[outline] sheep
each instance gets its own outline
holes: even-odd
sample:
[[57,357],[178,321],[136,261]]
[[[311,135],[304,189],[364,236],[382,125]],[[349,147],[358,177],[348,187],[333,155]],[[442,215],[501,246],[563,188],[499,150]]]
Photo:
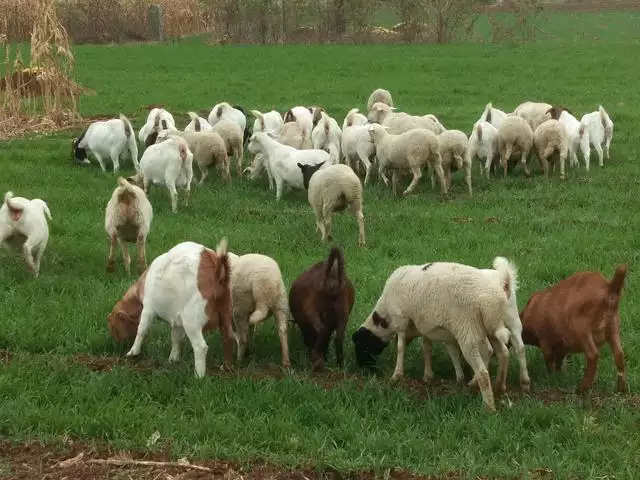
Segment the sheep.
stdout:
[[139,131],[138,135],[139,141],[143,143],[147,147],[155,142],[158,131],[166,129],[176,129],[176,125],[173,117],[170,112],[169,112],[163,108],[153,108],[149,113],[145,124]]
[[254,132],[251,137],[248,146],[248,150],[258,158],[258,154],[262,154],[262,157],[267,164],[267,170],[272,175],[276,185],[276,200],[279,201],[283,193],[285,188],[304,189],[303,176],[296,163],[309,164],[317,164],[329,161],[329,154],[323,150],[298,150],[290,146],[283,145],[273,138],[268,134],[264,132]]
[[497,131],[498,148],[500,155],[504,171],[504,176],[506,179],[508,163],[512,154],[520,152],[521,162],[528,177],[530,173],[527,163],[528,158],[533,148],[533,131],[527,121],[518,115],[510,114],[503,121]]
[[584,123],[577,120],[569,110],[564,107],[559,106],[555,106],[547,111],[551,118],[559,121],[565,127],[567,136],[568,148],[571,166],[578,166],[577,150],[582,152],[585,164],[585,168],[588,173],[590,165],[590,158],[589,135],[588,126]]
[[394,112],[394,108],[382,103],[374,103],[368,114],[367,118],[370,123],[377,123],[389,127],[389,133],[394,134],[400,134],[414,128],[423,128],[431,131],[437,135],[443,132],[445,128],[435,116],[431,114],[420,116],[416,116],[401,112]]
[[381,88],[378,88],[372,92],[368,99],[367,104],[367,111],[370,111],[373,104],[378,103],[383,103],[391,107],[394,106],[393,102],[392,97],[389,91]]
[[[480,162],[481,175],[483,170],[489,180],[492,166],[495,168],[500,158],[500,154],[498,146],[498,130],[491,123],[485,122],[477,122],[474,126],[472,133],[469,139],[468,155],[469,163],[472,163],[474,158],[478,158]],[[482,162],[483,158],[485,162],[484,167]]]
[[213,127],[206,118],[200,117],[196,112],[188,112],[188,116],[190,117],[190,121],[184,129],[185,132],[203,132],[212,131]]
[[[471,168],[471,161],[468,155],[469,142],[465,133],[459,130],[446,130],[438,136],[439,147],[442,160],[442,165],[445,181],[447,185],[447,191],[451,186],[452,179],[450,171],[464,170],[465,180],[470,197],[472,193]],[[430,167],[430,174],[432,189],[435,185],[434,170]]]
[[310,136],[313,129],[317,124],[321,118],[321,114],[325,110],[321,107],[317,106],[313,107],[295,106],[287,111],[284,115],[283,119],[285,123],[292,122],[297,122],[303,131]]
[[238,175],[241,175],[242,171],[242,165],[244,153],[243,141],[243,133],[240,127],[232,121],[227,120],[223,120],[218,122],[213,126],[212,131],[220,135],[224,141],[228,156],[233,156],[236,162]]
[[609,161],[609,152],[613,134],[614,124],[605,109],[600,104],[598,110],[584,115],[581,120],[580,124],[587,124],[590,143],[595,149],[598,154],[600,167],[604,167],[603,156],[603,150],[602,145],[605,145],[604,153]]
[[550,118],[547,112],[553,106],[547,103],[527,101],[517,106],[513,113],[513,114],[517,115],[526,120],[533,132],[543,121],[544,121]]
[[504,111],[494,108],[491,102],[486,105],[486,106],[481,116],[476,123],[486,122],[490,124],[497,129],[507,115]]
[[273,137],[281,144],[290,146],[300,150],[314,149],[313,142],[310,135],[311,131],[307,131],[306,127],[302,127],[297,121],[291,121],[283,124],[278,134]]
[[165,185],[170,192],[172,213],[177,213],[178,196],[176,187],[185,188],[185,207],[188,203],[193,173],[193,155],[184,139],[178,136],[172,136],[159,144],[152,144],[145,151],[140,161],[140,171],[134,176],[127,178],[128,182],[143,186],[145,194],[148,194],[150,183]]
[[107,173],[103,157],[112,159],[114,173],[118,171],[120,167],[119,160],[122,153],[127,152],[136,170],[139,170],[138,149],[133,128],[127,117],[120,113],[119,118],[93,122],[80,137],[74,138],[72,142],[72,154],[76,161],[88,164],[87,150],[95,156],[103,172]]
[[[195,242],[182,242],[156,258],[138,281],[139,285],[135,290],[141,292],[137,298],[129,298],[113,311],[109,320],[111,324],[123,323],[127,318],[119,312],[127,314],[137,311],[137,304],[142,303],[135,339],[126,357],[134,357],[140,354],[142,344],[154,318],[159,317],[165,320],[171,327],[171,351],[168,362],[175,362],[179,360],[182,341],[186,332],[194,353],[195,373],[197,378],[203,378],[206,372],[206,356],[208,347],[203,335],[204,331],[220,329],[222,335],[224,358],[223,368],[231,369],[233,358],[232,302],[230,283],[230,270],[226,238],[222,238],[215,252]],[[126,327],[118,329],[116,326],[113,330],[127,333],[131,329]]]
[[625,373],[624,356],[620,338],[620,323],[619,306],[627,270],[627,265],[619,265],[616,269],[613,278],[609,282],[601,273],[589,271],[578,272],[545,289],[533,293],[520,315],[523,325],[523,339],[525,344],[536,346],[542,350],[549,373],[562,369],[565,357],[571,353],[584,353],[586,361],[584,376],[576,391],[580,395],[592,386],[600,357],[599,349],[605,342],[609,343],[614,357],[617,370],[617,392],[624,392],[628,390]]
[[315,264],[300,274],[292,283],[289,294],[289,307],[294,321],[298,326],[312,361],[312,371],[321,371],[327,358],[329,343],[335,330],[334,344],[338,368],[343,368],[344,333],[354,304],[355,296],[355,288],[345,272],[344,263],[344,256],[341,249],[334,247],[330,251],[328,259]]
[[232,107],[228,102],[222,102],[215,105],[210,112],[208,116],[208,121],[212,127],[215,127],[218,122],[225,120],[236,124],[240,129],[242,138],[244,139],[244,135],[247,124],[246,116],[243,110],[237,106]]
[[384,168],[393,168],[392,184],[394,196],[397,195],[398,169],[410,169],[413,175],[413,179],[403,194],[405,196],[411,193],[414,189],[422,175],[422,168],[427,164],[434,169],[440,182],[442,194],[446,196],[447,190],[437,136],[427,129],[413,129],[398,135],[388,133],[387,128],[376,124],[368,125],[371,138],[375,145],[378,162],[379,175],[388,187],[388,179],[384,173]]
[[256,118],[253,127],[253,132],[261,131],[264,132],[277,133],[284,124],[282,117],[276,110],[272,110],[266,113],[262,113],[257,110],[251,110],[252,115]]
[[555,119],[551,119],[545,121],[538,126],[534,133],[534,148],[545,176],[548,177],[548,159],[557,152],[560,165],[560,179],[566,179],[565,168],[565,163],[568,152],[568,147],[567,132],[565,126]]
[[164,141],[171,136],[177,136],[183,138],[186,142],[201,173],[201,177],[197,185],[202,184],[208,175],[208,169],[212,165],[222,169],[224,178],[227,183],[231,183],[230,166],[225,143],[221,136],[216,132],[212,131],[183,132],[177,131],[163,130],[157,135],[156,144]]
[[482,394],[483,401],[490,411],[496,412],[494,397],[487,367],[481,353],[488,338],[499,359],[499,369],[495,384],[499,386],[504,384],[507,372],[509,352],[506,346],[511,335],[505,325],[509,307],[508,300],[512,280],[510,270],[500,263],[499,277],[492,281],[479,269],[464,264],[449,262],[435,262],[422,265],[406,265],[399,267],[390,275],[372,312],[352,336],[357,360],[360,366],[375,368],[376,358],[388,344],[395,332],[397,336],[397,360],[393,380],[402,377],[407,331],[414,327],[418,334],[432,341],[457,342],[466,361],[472,368]]
[[53,220],[47,204],[44,200],[36,198],[31,200],[21,197],[14,197],[12,191],[7,191],[4,197],[4,201],[0,209],[0,243],[8,250],[16,252],[22,251],[25,260],[34,277],[38,279],[40,268],[41,260],[49,239],[49,230],[46,217]]
[[362,162],[366,170],[364,184],[367,185],[369,181],[373,160],[375,156],[375,146],[373,142],[367,125],[364,124],[368,121],[365,116],[358,113],[358,109],[351,109],[344,120],[341,142],[341,150],[346,163],[353,167],[354,161],[356,165],[355,171],[359,172],[359,162]]
[[127,243],[136,243],[140,274],[147,268],[145,246],[153,216],[152,206],[142,189],[130,183],[123,177],[118,177],[117,182],[118,186],[114,190],[110,199],[107,204],[105,214],[105,229],[110,241],[110,246],[107,263],[107,271],[112,273],[115,269],[115,261],[116,243],[119,241],[123,256],[126,272],[130,274],[130,267],[131,259],[128,252]]
[[311,138],[314,149],[321,149],[327,151],[330,155],[330,160],[332,164],[337,164],[340,162],[341,154],[341,142],[342,132],[337,122],[334,118],[328,116],[325,112],[321,112],[321,118],[312,131]]
[[297,164],[303,175],[304,188],[308,190],[308,200],[315,214],[317,227],[322,235],[323,241],[332,239],[332,213],[337,212],[343,212],[347,207],[356,218],[359,229],[359,246],[365,246],[365,240],[362,185],[359,178],[350,166],[342,164],[332,164],[321,170],[324,163],[311,165]]
[[277,262],[273,259],[267,256],[255,253],[244,254],[240,256],[228,251],[231,270],[231,286],[233,310],[233,317],[238,344],[237,357],[238,362],[242,362],[247,350],[250,328],[265,320],[272,312],[276,321],[281,348],[283,368],[289,368],[290,364],[287,334],[287,325],[290,315],[286,291],[281,272]]

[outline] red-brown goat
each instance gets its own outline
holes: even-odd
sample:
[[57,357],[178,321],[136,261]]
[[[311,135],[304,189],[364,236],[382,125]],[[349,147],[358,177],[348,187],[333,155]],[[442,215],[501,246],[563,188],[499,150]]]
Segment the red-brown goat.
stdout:
[[355,297],[355,290],[351,282],[344,272],[344,260],[342,252],[339,248],[333,247],[330,252],[328,259],[317,263],[299,275],[290,288],[289,303],[291,313],[301,332],[306,346],[311,356],[313,372],[322,370],[327,356],[329,343],[332,335],[335,330],[335,347],[337,364],[341,369],[343,365],[343,353],[344,335],[349,316],[353,306]]
[[600,357],[599,349],[606,341],[611,346],[617,369],[617,391],[624,393],[627,389],[623,352],[620,337],[619,301],[621,297],[627,269],[626,265],[617,266],[614,276],[610,282],[601,274],[596,272],[579,272],[545,289],[532,294],[520,315],[523,325],[522,337],[525,344],[536,346],[542,350],[549,373],[560,369],[568,353],[584,353],[586,358],[586,369],[582,381],[577,389],[577,393],[582,393],[592,386]]

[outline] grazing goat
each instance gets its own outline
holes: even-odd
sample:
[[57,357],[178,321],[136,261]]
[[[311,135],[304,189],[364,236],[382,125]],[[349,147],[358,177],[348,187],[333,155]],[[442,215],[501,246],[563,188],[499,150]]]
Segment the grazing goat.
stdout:
[[130,183],[123,177],[119,177],[117,181],[118,185],[114,190],[106,207],[105,218],[105,228],[110,240],[110,246],[107,264],[107,271],[111,272],[115,271],[115,262],[116,242],[120,242],[126,271],[130,274],[130,267],[131,259],[129,255],[127,243],[136,243],[138,256],[139,270],[141,274],[146,268],[146,258],[145,245],[147,236],[149,232],[153,214],[152,206],[142,189]]
[[545,289],[533,293],[520,315],[523,325],[522,337],[525,344],[539,347],[542,351],[549,373],[561,370],[565,357],[570,353],[584,353],[586,360],[585,373],[576,393],[582,393],[593,385],[600,356],[599,349],[606,341],[611,347],[617,369],[617,391],[626,393],[627,389],[623,352],[620,337],[619,303],[622,293],[627,270],[626,265],[619,265],[610,282],[601,273],[588,271],[579,272]]
[[5,194],[3,203],[0,209],[0,243],[10,250],[17,251],[22,250],[25,259],[35,278],[39,277],[40,261],[48,242],[49,234],[48,224],[45,215],[51,220],[51,214],[45,201],[38,199],[29,200],[22,197],[14,197],[10,190]]
[[[169,362],[179,361],[182,341],[186,333],[194,352],[195,372],[198,378],[204,377],[206,370],[206,356],[208,347],[203,335],[204,331],[220,329],[223,343],[224,365],[229,369],[233,362],[232,301],[230,279],[230,264],[227,251],[227,241],[223,237],[215,252],[195,242],[182,242],[155,259],[138,281],[138,286],[130,289],[120,303],[125,314],[118,316],[118,311],[112,312],[109,320],[116,337],[130,332],[135,313],[139,307],[138,302],[142,304],[135,339],[127,357],[139,355],[143,341],[155,317],[160,317],[170,324],[172,345]],[[128,306],[126,299],[129,294]]]
[[355,290],[344,269],[344,260],[342,251],[334,246],[331,250],[327,260],[316,263],[298,276],[291,286],[289,297],[289,305],[291,313],[301,332],[306,346],[311,356],[313,371],[321,371],[327,358],[329,342],[334,331],[336,336],[334,341],[337,364],[341,369],[343,365],[343,355],[344,335],[349,316],[355,300]]

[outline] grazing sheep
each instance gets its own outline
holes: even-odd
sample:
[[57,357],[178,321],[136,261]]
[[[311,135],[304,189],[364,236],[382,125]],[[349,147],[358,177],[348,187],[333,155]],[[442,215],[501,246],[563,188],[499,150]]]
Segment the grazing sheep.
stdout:
[[619,304],[627,270],[626,265],[619,265],[610,282],[600,273],[588,271],[579,272],[545,289],[533,293],[520,315],[523,325],[523,339],[525,344],[539,347],[542,351],[549,373],[562,369],[564,358],[570,353],[584,353],[586,361],[584,376],[576,392],[582,393],[593,385],[600,356],[599,349],[605,342],[609,343],[614,356],[617,372],[617,391],[626,393],[627,389],[623,352],[620,337],[620,327]]
[[560,179],[566,179],[565,168],[565,163],[568,152],[568,147],[567,132],[565,126],[555,119],[551,119],[545,121],[538,126],[534,133],[534,148],[545,176],[548,177],[548,172],[549,168],[548,161],[555,153],[558,156],[560,165]]
[[332,239],[332,213],[337,212],[341,213],[348,209],[356,218],[359,229],[359,246],[365,246],[365,240],[362,186],[360,180],[350,166],[342,164],[332,164],[321,170],[325,162],[320,164],[310,165],[297,164],[302,172],[304,185],[308,192],[308,200],[315,213],[316,225],[322,236],[323,241]]
[[[481,175],[484,171],[488,180],[490,177],[490,172],[493,166],[495,172],[495,168],[500,158],[500,154],[498,146],[498,130],[491,123],[485,122],[477,122],[474,126],[472,133],[469,139],[468,156],[470,165],[476,157],[480,162]],[[485,163],[482,163],[483,158]]]
[[457,342],[466,361],[472,368],[482,394],[483,401],[490,411],[495,411],[495,403],[488,370],[481,354],[488,338],[499,359],[499,369],[496,381],[497,386],[504,385],[507,372],[509,351],[506,346],[510,334],[505,325],[509,307],[508,300],[512,280],[510,270],[501,264],[498,278],[492,281],[479,269],[463,264],[448,262],[436,262],[423,265],[407,265],[397,268],[387,279],[383,291],[372,312],[352,337],[358,364],[375,369],[376,358],[389,343],[393,335],[397,333],[397,362],[392,380],[402,376],[407,332],[414,327],[418,334],[433,341]]
[[367,185],[369,181],[373,161],[375,157],[375,146],[371,137],[368,126],[364,124],[368,121],[364,115],[358,113],[358,109],[351,109],[345,118],[341,142],[341,150],[346,163],[353,168],[355,163],[354,171],[359,173],[360,167],[360,161],[366,169],[364,184]]
[[242,138],[244,138],[244,134],[247,124],[246,114],[237,106],[233,107],[227,102],[221,102],[214,106],[209,114],[208,119],[209,124],[214,128],[218,122],[227,121],[236,124],[240,129]]
[[212,130],[213,126],[209,123],[207,119],[199,116],[194,112],[187,112],[191,120],[184,130],[186,132],[207,132]]
[[373,104],[378,103],[383,103],[391,107],[394,107],[392,97],[389,91],[381,88],[378,88],[372,92],[368,99],[367,104],[367,111],[370,111]]
[[489,123],[497,129],[507,115],[504,111],[494,108],[491,102],[486,105],[486,106],[481,116],[476,123],[486,122]]
[[267,170],[274,179],[276,186],[276,200],[280,200],[285,188],[304,189],[303,177],[301,172],[297,165],[298,163],[307,164],[319,164],[329,161],[329,154],[323,150],[298,150],[290,146],[284,145],[280,143],[267,133],[261,132],[253,132],[247,149],[258,158],[258,154],[261,154],[260,158],[265,161]]
[[120,169],[119,160],[122,153],[127,152],[135,168],[139,170],[138,150],[133,128],[126,116],[120,114],[120,118],[93,122],[81,136],[73,139],[72,144],[73,157],[79,162],[88,164],[87,150],[95,156],[103,172],[107,172],[103,159],[107,157],[112,160],[114,173]]
[[533,132],[544,121],[550,118],[548,111],[553,106],[547,103],[527,101],[517,106],[513,113],[514,114],[526,120]]
[[240,127],[236,124],[228,120],[224,120],[216,123],[213,127],[212,131],[220,135],[224,141],[228,156],[232,156],[236,162],[238,175],[241,175],[242,171],[242,165],[244,153],[243,141],[243,133]]
[[[452,180],[451,171],[464,170],[465,180],[469,195],[472,196],[471,165],[471,161],[468,155],[469,142],[465,133],[458,130],[446,130],[438,136],[439,147],[442,160],[442,165],[445,181],[447,185],[447,191],[451,186]],[[432,189],[435,185],[435,181],[433,168],[429,167]]]
[[199,185],[203,183],[208,174],[209,167],[215,166],[222,170],[224,179],[231,184],[230,166],[225,143],[221,136],[217,132],[211,131],[183,132],[177,131],[163,130],[157,135],[156,144],[161,143],[172,136],[183,138],[187,143],[189,149],[193,154],[193,159],[196,163],[201,173],[201,177],[197,185]]
[[0,209],[0,243],[6,248],[15,252],[22,251],[25,260],[29,268],[33,273],[36,279],[39,275],[41,259],[47,245],[49,237],[49,229],[45,215],[52,221],[51,214],[47,204],[41,199],[28,199],[21,197],[14,197],[12,192],[8,191],[4,197],[4,201]]
[[521,162],[524,168],[526,176],[530,176],[530,172],[527,163],[528,158],[533,148],[533,131],[525,119],[517,115],[509,114],[503,121],[497,131],[498,143],[498,147],[504,171],[504,176],[506,179],[508,163],[512,154],[519,153],[521,158]]
[[330,160],[332,164],[337,164],[340,162],[341,154],[341,140],[342,132],[337,122],[334,118],[328,116],[328,115],[322,111],[321,118],[312,131],[311,138],[314,149],[321,149],[327,151],[330,155]]
[[250,331],[250,326],[254,326],[263,321],[272,313],[275,318],[280,339],[283,367],[288,368],[290,364],[287,334],[287,325],[289,318],[289,308],[287,298],[287,294],[278,263],[273,259],[262,254],[251,253],[240,256],[228,252],[231,269],[231,285],[234,322],[238,344],[237,358],[240,363],[246,354]]
[[384,168],[393,168],[392,181],[393,192],[397,197],[398,170],[409,169],[413,175],[413,180],[402,195],[408,195],[413,191],[422,175],[422,168],[426,165],[430,165],[435,171],[440,182],[442,194],[446,196],[447,190],[437,136],[427,129],[413,129],[398,135],[388,133],[387,128],[376,124],[368,125],[372,141],[375,145],[378,162],[379,175],[388,187],[388,179],[384,173]]
[[110,241],[110,246],[107,264],[107,271],[111,272],[115,270],[116,241],[120,243],[126,271],[130,274],[130,267],[131,259],[129,255],[127,243],[136,243],[139,269],[141,274],[147,267],[145,249],[146,239],[150,229],[153,215],[152,206],[142,189],[135,185],[130,184],[125,178],[119,177],[117,181],[118,185],[114,190],[111,197],[106,206],[105,219],[105,229]]
[[338,368],[343,368],[344,334],[355,299],[355,288],[345,272],[343,252],[340,248],[332,247],[328,259],[315,264],[300,274],[291,285],[289,296],[289,307],[294,320],[301,332],[306,347],[311,357],[313,371],[321,371],[327,358],[329,344],[332,335],[335,330],[335,336],[334,343]]
[[130,182],[143,187],[145,193],[148,194],[150,184],[165,185],[169,191],[171,198],[172,212],[177,213],[178,196],[176,187],[185,188],[185,207],[188,203],[193,173],[193,155],[184,139],[178,136],[173,136],[158,144],[152,144],[145,151],[140,161],[140,171],[134,176],[126,179]]
[[587,125],[577,120],[569,110],[564,107],[558,106],[554,106],[546,112],[554,119],[557,120],[565,127],[567,136],[568,148],[568,152],[571,166],[576,167],[578,164],[577,151],[580,150],[582,152],[585,164],[585,168],[588,173],[590,165],[589,131]]
[[586,124],[588,128],[590,142],[593,146],[598,154],[600,167],[604,167],[603,156],[603,150],[602,145],[604,144],[605,148],[604,152],[606,155],[607,160],[609,160],[609,152],[613,134],[614,124],[605,109],[600,104],[598,111],[589,113],[584,115],[581,120],[581,124]]
[[[193,242],[182,242],[156,258],[138,281],[141,299],[131,299],[133,306],[129,307],[130,312],[135,310],[136,300],[141,302],[143,307],[139,317],[139,322],[134,342],[126,357],[139,356],[142,344],[154,318],[159,317],[165,320],[171,327],[171,341],[172,345],[169,362],[179,361],[182,340],[185,334],[189,339],[194,353],[195,373],[198,378],[204,377],[206,370],[206,356],[208,347],[203,335],[204,331],[220,329],[222,335],[224,355],[224,366],[231,368],[233,360],[232,302],[230,280],[230,270],[226,238],[223,238],[215,251]],[[116,311],[111,323],[123,322]],[[125,326],[121,328],[114,327],[113,331],[126,332],[130,329]]]
[[443,132],[445,128],[435,116],[431,114],[420,116],[411,115],[403,112],[394,112],[394,108],[379,102],[373,105],[369,112],[367,117],[370,123],[376,123],[389,128],[389,133],[394,134],[400,134],[415,128],[423,128],[431,131],[437,135]]
[[139,141],[143,143],[147,147],[155,143],[156,137],[160,130],[172,129],[176,129],[176,125],[173,117],[170,112],[169,112],[163,108],[153,108],[148,115],[146,122],[140,130],[138,134]]

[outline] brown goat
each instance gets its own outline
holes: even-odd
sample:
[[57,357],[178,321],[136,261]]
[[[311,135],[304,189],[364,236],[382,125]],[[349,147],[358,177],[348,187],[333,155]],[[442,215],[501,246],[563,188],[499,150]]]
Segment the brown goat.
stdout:
[[108,317],[108,328],[111,335],[117,342],[123,342],[131,337],[135,337],[143,308],[142,300],[144,295],[144,286],[147,270],[145,270],[136,281],[129,288],[123,297],[116,303]]
[[327,356],[329,343],[334,330],[335,334],[334,342],[338,367],[343,368],[343,355],[344,335],[349,316],[353,306],[355,297],[355,290],[344,270],[344,260],[342,251],[334,246],[331,250],[327,260],[316,263],[298,276],[291,286],[289,297],[289,307],[294,320],[300,329],[306,346],[311,357],[313,371],[322,371]]
[[600,357],[599,349],[606,341],[611,346],[617,369],[617,392],[627,392],[623,352],[620,337],[620,329],[619,304],[627,270],[626,265],[619,265],[610,283],[601,273],[587,271],[576,273],[552,286],[532,294],[520,315],[523,325],[522,337],[525,344],[539,347],[542,350],[549,373],[560,369],[568,353],[584,353],[586,358],[586,369],[582,381],[577,389],[577,393],[582,393],[592,386]]

